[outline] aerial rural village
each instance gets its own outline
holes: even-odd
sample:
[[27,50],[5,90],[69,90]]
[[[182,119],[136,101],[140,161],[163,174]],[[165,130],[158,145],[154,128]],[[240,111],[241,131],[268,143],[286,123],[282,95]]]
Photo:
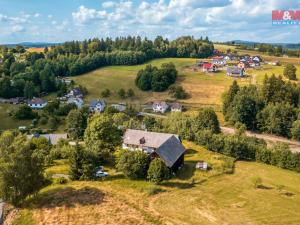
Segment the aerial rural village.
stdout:
[[[142,15],[134,10],[154,10],[153,16],[163,11],[176,12],[175,7],[188,12],[213,9],[214,16],[208,13],[204,22],[216,21],[227,26],[216,17],[225,9],[227,14],[244,6],[249,11],[259,4],[259,9],[269,4],[263,1],[254,3],[234,0],[224,4],[216,1],[200,2],[171,0],[137,3],[129,1],[104,1],[100,10],[79,6],[71,15],[76,32],[69,28],[70,21],[59,23],[59,19],[48,13],[25,14],[21,11],[18,19],[0,10],[0,24],[11,25],[48,23],[56,27],[57,35],[47,37],[48,42],[41,42],[28,36],[26,28],[15,27],[14,35],[6,33],[0,35],[0,225],[73,224],[142,225],[252,224],[265,225],[300,224],[300,45],[288,32],[289,42],[273,41],[275,28],[263,28],[271,31],[269,39],[256,30],[254,41],[246,38],[252,31],[248,30],[243,41],[223,30],[221,39],[212,31],[183,32],[178,28],[173,28],[176,35],[170,37],[161,31],[154,33],[153,27],[166,26],[174,20],[165,15],[161,20],[147,24]],[[94,27],[88,32],[89,23],[112,27],[112,32],[117,32],[115,22],[126,15],[127,10],[137,19],[133,22],[129,19],[128,27],[134,26],[139,29],[149,29],[149,35],[132,33],[95,33]],[[297,11],[271,9],[272,19],[278,22],[289,15],[297,21]],[[17,0],[5,4],[0,0],[0,8],[26,7]],[[71,3],[52,1],[68,12]],[[178,19],[176,25],[188,21],[192,27],[194,17],[185,14],[190,20]],[[266,14],[257,10],[244,19],[252,21],[256,13]],[[274,0],[271,7],[285,5]],[[65,33],[70,34],[61,39],[54,38]],[[109,26],[103,21],[109,17]],[[229,26],[238,22],[229,20]],[[238,28],[241,36],[244,28]],[[146,26],[140,28],[139,23]]]

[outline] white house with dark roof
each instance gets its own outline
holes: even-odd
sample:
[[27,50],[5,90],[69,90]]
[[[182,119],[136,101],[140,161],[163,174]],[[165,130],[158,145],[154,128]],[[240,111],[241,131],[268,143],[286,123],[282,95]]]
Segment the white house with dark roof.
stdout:
[[184,157],[185,149],[180,140],[178,136],[174,134],[163,133],[151,132],[140,130],[127,129],[123,137],[123,143],[122,145],[123,149],[129,149],[133,151],[137,151],[139,150],[148,153],[151,159],[158,157],[160,157],[167,167],[175,171],[184,163]]
[[33,98],[32,100],[28,101],[28,106],[34,109],[40,109],[44,108],[47,104],[47,101],[40,98]]
[[171,112],[182,112],[183,106],[179,103],[173,103],[171,106]]
[[154,112],[159,112],[164,113],[168,110],[169,106],[166,102],[162,101],[156,101],[152,104],[152,108]]
[[103,112],[106,106],[106,104],[104,100],[92,100],[90,103],[89,107],[89,111],[92,112]]
[[83,106],[84,102],[82,98],[76,97],[70,97],[72,98],[68,98],[67,103],[70,104],[74,104],[78,107],[76,108],[81,108]]
[[77,88],[74,88],[71,90],[70,91],[66,96],[66,97],[71,98],[82,98],[83,96],[83,94],[80,88],[76,87]]

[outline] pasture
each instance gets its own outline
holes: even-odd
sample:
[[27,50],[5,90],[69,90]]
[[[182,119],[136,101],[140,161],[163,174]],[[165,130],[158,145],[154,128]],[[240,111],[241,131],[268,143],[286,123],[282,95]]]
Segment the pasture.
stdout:
[[[15,220],[15,224],[24,224],[28,225],[41,224],[93,224],[167,224],[179,225],[196,224],[262,224],[267,225],[300,224],[300,178],[298,173],[293,172],[266,165],[253,162],[235,162],[234,174],[230,174],[232,166],[230,159],[189,142],[183,142],[188,150],[185,166],[177,177],[158,185],[143,180],[129,180],[112,168],[107,167],[110,177],[99,181],[90,181],[70,182],[66,184],[53,184],[43,189],[35,198],[30,200]],[[198,160],[206,160],[213,168],[209,172],[196,171],[194,166]],[[260,188],[255,188],[253,182],[254,177],[262,178],[262,184]]]
[[[278,75],[283,73],[283,66],[264,65],[259,69],[248,69],[247,72],[248,76],[245,78],[235,78],[226,76],[226,72],[225,68],[216,73],[208,73],[202,72],[201,68],[194,70],[192,69],[197,60],[195,59],[171,58],[167,58],[163,59],[156,59],[142,65],[130,66],[111,66],[99,69],[83,75],[71,78],[77,83],[84,86],[88,89],[89,93],[86,97],[87,100],[101,98],[101,92],[107,88],[112,92],[112,95],[106,99],[109,103],[114,102],[126,102],[132,104],[140,105],[155,100],[174,100],[169,96],[167,91],[159,93],[157,92],[145,92],[138,89],[135,85],[135,79],[137,74],[140,69],[144,68],[148,63],[158,67],[164,63],[173,62],[179,72],[176,84],[182,85],[189,95],[189,98],[178,101],[187,106],[192,107],[212,106],[218,108],[222,102],[222,95],[228,88],[234,79],[236,79],[240,85],[257,84],[261,84],[264,78],[265,74],[271,75],[273,74]],[[130,88],[134,90],[136,96],[132,98],[121,99],[117,94],[117,91],[121,88],[126,90]],[[298,73],[300,79],[300,65],[297,65]]]

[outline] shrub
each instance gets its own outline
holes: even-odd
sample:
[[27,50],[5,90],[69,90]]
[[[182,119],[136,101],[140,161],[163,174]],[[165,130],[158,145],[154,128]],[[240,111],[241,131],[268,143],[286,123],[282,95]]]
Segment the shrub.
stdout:
[[124,99],[126,97],[126,93],[124,89],[122,88],[120,89],[119,89],[117,93],[120,98]]
[[109,97],[111,95],[111,91],[108,89],[106,89],[101,92],[101,96],[104,98]]
[[136,179],[145,178],[146,176],[149,165],[149,158],[147,154],[141,151],[120,150],[117,154],[116,165],[117,170],[123,172],[123,174],[127,177],[132,179]]
[[135,96],[135,93],[134,92],[131,88],[127,90],[126,96],[130,98]]
[[147,177],[150,181],[155,183],[158,184],[162,182],[164,180],[166,180],[170,178],[170,171],[165,164],[160,158],[155,158],[150,164],[148,171],[148,175]]
[[189,96],[188,95],[185,91],[182,86],[178,85],[173,85],[175,86],[171,86],[169,89],[169,96],[170,94],[173,98],[180,99],[185,99]]
[[25,105],[21,105],[13,114],[13,118],[22,120],[23,119],[33,119],[37,117],[37,113],[34,112],[29,106]]

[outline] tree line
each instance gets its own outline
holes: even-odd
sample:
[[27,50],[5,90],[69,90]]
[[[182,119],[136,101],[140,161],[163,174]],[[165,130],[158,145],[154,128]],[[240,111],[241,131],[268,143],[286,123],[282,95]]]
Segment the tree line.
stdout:
[[230,124],[241,123],[245,125],[247,129],[267,133],[279,135],[300,140],[300,135],[299,137],[300,130],[299,121],[300,117],[298,109],[299,105],[300,87],[298,84],[292,83],[289,81],[284,81],[281,76],[272,75],[271,77],[266,76],[261,87],[258,87],[253,85],[240,87],[235,80],[223,98],[223,111],[225,118]]
[[46,48],[44,53],[25,53],[25,58],[21,60],[15,58],[16,49],[1,48],[2,62],[0,65],[0,97],[6,98],[17,97],[22,97],[31,98],[39,95],[44,92],[48,93],[58,91],[63,92],[65,86],[56,77],[75,76],[88,72],[104,66],[115,65],[134,65],[143,63],[154,58],[169,57],[193,57],[202,58],[211,56],[214,48],[213,43],[208,40],[208,38],[202,39],[196,39],[189,36],[183,37],[170,41],[161,37],[157,37],[154,41],[137,37],[129,37],[123,38],[117,38],[114,40],[110,38],[105,39],[91,39],[80,42],[78,41],[67,42],[61,45],[51,47],[50,49]]

